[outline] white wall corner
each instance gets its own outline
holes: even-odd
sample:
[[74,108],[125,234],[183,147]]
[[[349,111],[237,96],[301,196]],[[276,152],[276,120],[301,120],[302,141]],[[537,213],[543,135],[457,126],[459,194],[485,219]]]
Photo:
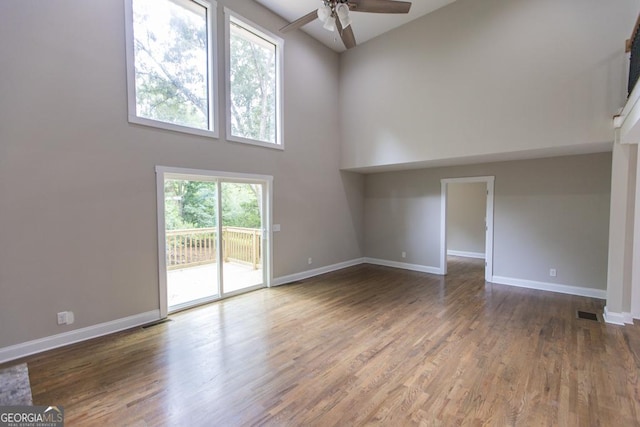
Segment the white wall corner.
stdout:
[[61,347],[136,327],[156,321],[161,319],[159,309],[91,326],[70,331],[34,340],[2,348],[0,348],[0,364],[13,360]]
[[610,312],[605,305],[604,310],[603,317],[606,323],[618,325],[633,324],[633,317],[631,313],[625,312],[618,313],[614,312]]

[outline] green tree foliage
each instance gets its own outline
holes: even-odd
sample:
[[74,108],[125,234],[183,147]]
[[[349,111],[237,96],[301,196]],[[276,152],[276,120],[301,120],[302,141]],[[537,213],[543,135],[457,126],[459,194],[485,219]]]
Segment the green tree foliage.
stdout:
[[233,135],[239,136],[256,140],[276,143],[276,80],[275,49],[274,45],[231,21],[230,52],[230,75],[231,127]]
[[136,90],[137,114],[152,119],[196,128],[207,129],[209,121],[208,99],[207,22],[206,10],[201,6],[185,8],[172,1],[162,0],[134,0],[134,29]]
[[[138,116],[185,126],[203,129],[209,129],[209,85],[216,83],[209,81],[208,15],[205,8],[190,0],[133,0],[135,75],[137,112]],[[276,65],[275,45],[232,21],[230,43],[230,82],[231,127],[233,135],[266,142],[276,143]]]
[[259,228],[261,224],[259,201],[261,197],[257,186],[249,184],[227,183],[222,183],[222,221],[224,226],[255,228]]
[[[210,182],[175,180],[165,180],[165,221],[167,230],[194,228],[208,228],[217,226],[217,198],[216,183]],[[249,184],[231,183],[222,183],[222,226],[257,228],[261,227],[260,205],[261,197],[259,186]]]
[[186,185],[186,190],[182,200],[182,215],[185,223],[194,224],[196,228],[207,227],[216,227],[216,222],[217,200],[216,187],[215,183],[207,182],[200,182],[188,181]]

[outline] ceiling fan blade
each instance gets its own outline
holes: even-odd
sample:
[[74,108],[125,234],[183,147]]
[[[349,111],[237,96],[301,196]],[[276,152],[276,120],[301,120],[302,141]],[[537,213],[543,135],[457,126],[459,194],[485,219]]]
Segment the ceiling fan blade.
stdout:
[[399,14],[408,13],[411,7],[411,2],[387,0],[349,0],[348,2],[350,10],[359,12],[380,13],[395,13]]
[[317,12],[319,11],[315,10],[308,14],[296,20],[281,28],[280,31],[282,33],[286,33],[297,29],[313,21],[318,17]]
[[351,25],[350,25],[343,29],[339,19],[336,19],[336,24],[338,32],[340,35],[346,48],[348,49],[352,48],[356,46],[356,42],[354,34]]

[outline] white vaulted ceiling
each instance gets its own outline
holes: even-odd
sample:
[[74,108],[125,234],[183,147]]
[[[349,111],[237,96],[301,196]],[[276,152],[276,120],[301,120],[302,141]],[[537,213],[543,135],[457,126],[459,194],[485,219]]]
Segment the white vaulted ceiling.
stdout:
[[[351,16],[353,21],[352,25],[357,44],[361,44],[366,41],[451,3],[456,0],[413,0],[410,12],[406,14],[385,14],[353,12]],[[303,16],[322,5],[322,0],[254,0],[290,22]],[[344,46],[337,33],[324,30],[318,19],[304,26],[302,30],[337,52],[341,52],[345,50]]]

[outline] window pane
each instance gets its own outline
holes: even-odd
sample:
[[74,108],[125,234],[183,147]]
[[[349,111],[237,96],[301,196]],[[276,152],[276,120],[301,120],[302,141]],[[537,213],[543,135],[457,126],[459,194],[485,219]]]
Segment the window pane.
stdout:
[[210,129],[209,116],[208,45],[207,8],[188,0],[133,0],[133,13],[136,101],[136,116],[201,129]]
[[263,142],[276,143],[276,45],[263,38],[236,22],[230,21],[230,114],[232,135]]

